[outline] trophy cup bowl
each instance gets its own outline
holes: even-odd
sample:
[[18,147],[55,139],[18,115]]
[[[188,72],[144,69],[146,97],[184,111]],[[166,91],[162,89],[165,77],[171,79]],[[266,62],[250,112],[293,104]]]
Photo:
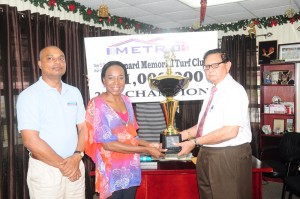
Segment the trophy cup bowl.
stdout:
[[[164,114],[167,128],[162,132],[161,136],[161,140],[163,149],[168,149],[166,153],[178,153],[182,147],[174,146],[173,143],[177,143],[181,142],[181,136],[178,132],[174,125],[175,118],[175,114],[178,106],[179,101],[172,98],[177,95],[181,89],[184,89],[188,87],[189,81],[187,77],[180,76],[172,73],[171,69],[169,64],[167,64],[167,73],[161,75],[154,78],[149,78],[149,85],[152,90],[156,90],[160,92],[166,99],[160,103]],[[172,57],[170,55],[167,63],[170,63],[170,58],[175,57],[172,53]]]

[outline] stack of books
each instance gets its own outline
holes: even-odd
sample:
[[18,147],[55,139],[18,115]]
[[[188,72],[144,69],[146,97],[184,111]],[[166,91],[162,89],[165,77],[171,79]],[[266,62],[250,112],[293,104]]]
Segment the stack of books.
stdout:
[[140,158],[141,165],[141,169],[157,169],[157,162],[156,160],[154,161],[151,156],[147,155],[141,155]]

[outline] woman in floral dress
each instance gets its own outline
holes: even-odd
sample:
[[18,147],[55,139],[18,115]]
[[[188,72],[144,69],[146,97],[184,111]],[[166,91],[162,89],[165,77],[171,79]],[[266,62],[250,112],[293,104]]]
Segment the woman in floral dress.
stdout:
[[131,199],[135,198],[136,189],[140,184],[141,180],[140,153],[145,153],[157,158],[164,156],[163,151],[160,147],[159,143],[150,143],[138,138],[137,132],[138,126],[134,114],[133,108],[129,98],[122,94],[125,84],[127,76],[127,71],[125,65],[118,61],[111,61],[104,65],[101,75],[102,82],[107,91],[89,101],[86,113],[86,125],[88,130],[85,137],[85,142],[86,146],[85,153],[92,158],[96,166],[96,180],[95,185],[100,199]]

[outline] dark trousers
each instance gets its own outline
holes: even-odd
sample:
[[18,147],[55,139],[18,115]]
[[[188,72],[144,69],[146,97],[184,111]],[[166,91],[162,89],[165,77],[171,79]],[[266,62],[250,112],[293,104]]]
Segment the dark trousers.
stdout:
[[251,199],[252,191],[252,156],[251,147],[249,143],[236,146],[224,147],[201,147],[198,154],[196,167],[197,173],[197,178],[200,197],[202,199]]
[[137,189],[136,185],[135,187],[131,187],[127,189],[124,189],[116,191],[112,193],[112,197],[111,195],[108,199],[134,199],[136,194]]

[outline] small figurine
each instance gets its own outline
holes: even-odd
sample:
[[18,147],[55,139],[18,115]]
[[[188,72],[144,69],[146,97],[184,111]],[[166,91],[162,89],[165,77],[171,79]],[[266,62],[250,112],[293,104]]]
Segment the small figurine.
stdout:
[[249,25],[250,29],[248,31],[250,38],[254,38],[256,36],[256,32],[255,23],[253,22],[252,21]]

